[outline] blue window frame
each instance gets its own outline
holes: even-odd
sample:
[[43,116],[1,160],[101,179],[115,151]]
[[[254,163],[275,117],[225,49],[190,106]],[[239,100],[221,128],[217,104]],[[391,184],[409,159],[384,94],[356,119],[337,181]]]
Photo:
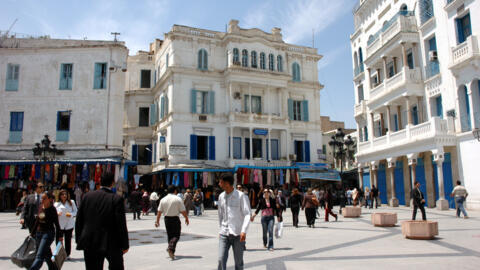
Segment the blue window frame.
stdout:
[[60,71],[60,76],[59,89],[62,90],[70,90],[72,89],[73,69],[73,64],[71,63],[63,63],[65,64],[61,64]]
[[427,21],[434,16],[434,12],[432,0],[421,0],[419,4],[420,10],[420,16],[421,24],[423,24]]
[[394,130],[392,131],[397,131],[399,130],[398,119],[398,115],[396,114],[394,114]]
[[283,72],[283,59],[281,55],[278,55],[277,58],[277,71],[279,72]]
[[11,64],[7,64],[7,68],[6,81],[5,90],[8,91],[16,91],[18,90],[19,78],[19,65]]
[[269,69],[270,71],[274,71],[274,56],[273,54],[269,54]]
[[407,64],[409,68],[410,69],[414,69],[414,62],[413,53],[411,49],[410,48],[407,52]]
[[200,49],[198,52],[198,66],[197,66],[199,70],[208,70],[208,55],[206,50],[204,49]]
[[257,64],[257,53],[256,51],[252,51],[251,54],[251,66],[252,68],[256,68],[258,67]]
[[61,141],[66,142],[69,140],[70,120],[71,112],[69,111],[58,111],[57,114],[57,124],[56,141]]
[[241,159],[242,157],[241,137],[234,137],[233,140],[233,158],[236,159]]
[[24,112],[10,112],[10,131],[14,132],[23,131],[23,126]]
[[237,64],[240,65],[239,55],[239,51],[238,48],[234,48],[233,51],[233,64]]
[[464,16],[456,19],[457,30],[457,34],[458,44],[462,43],[472,34],[471,25],[470,14],[468,14]]
[[364,135],[365,141],[368,141],[368,128],[366,125],[364,128]]
[[420,124],[419,123],[418,112],[418,107],[416,106],[415,105],[412,109],[413,124],[416,125]]
[[437,116],[440,116],[438,117],[443,118],[443,108],[442,101],[442,97],[441,95],[435,98],[436,106],[436,112]]
[[301,81],[300,66],[299,64],[295,62],[295,63],[292,64],[292,78],[294,82],[299,82]]
[[265,70],[266,68],[266,58],[265,53],[261,52],[260,55],[260,68]]
[[106,74],[107,76],[107,63],[95,63],[94,78],[94,84],[93,88],[96,89],[106,89],[107,79]]
[[248,67],[248,52],[245,48],[243,51],[242,49],[242,67]]

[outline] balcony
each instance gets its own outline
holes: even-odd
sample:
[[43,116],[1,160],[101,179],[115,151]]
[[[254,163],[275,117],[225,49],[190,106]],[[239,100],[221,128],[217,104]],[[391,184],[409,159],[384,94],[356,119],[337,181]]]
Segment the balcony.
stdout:
[[440,65],[438,61],[429,61],[425,67],[425,73],[426,79],[428,79],[440,73]]
[[414,93],[421,96],[423,92],[423,88],[421,84],[421,73],[419,68],[411,69],[405,68],[393,76],[387,79],[382,83],[377,86],[371,90],[368,103],[369,106],[378,103],[379,100],[392,99],[399,96],[404,95],[402,94],[410,95]]
[[[370,37],[367,43],[366,58],[370,58],[374,54],[381,48],[387,44],[391,40],[398,35],[404,33],[408,35],[414,34],[414,40],[418,39],[417,27],[414,12],[410,11],[401,11],[393,17],[376,33]],[[406,38],[410,41],[411,38]]]
[[451,49],[452,57],[451,56],[452,61],[449,67],[451,69],[459,69],[474,62],[471,60],[479,59],[480,55],[478,45],[478,41],[477,36],[471,34],[466,41],[462,43]]
[[418,148],[425,147],[427,148],[434,144],[436,140],[440,140],[447,145],[455,145],[455,136],[452,130],[448,130],[447,121],[438,117],[432,117],[429,121],[413,126],[408,126],[404,129],[391,133],[381,137],[375,138],[371,141],[359,144],[358,154],[359,156],[377,153],[380,152],[388,153],[393,156],[399,156],[403,155],[405,151],[409,152],[408,148],[409,146]]
[[9,136],[8,142],[14,144],[18,144],[22,142],[22,131],[10,131]]
[[355,118],[362,115],[366,114],[367,110],[366,109],[366,104],[365,100],[363,100],[359,102],[361,103],[355,105],[354,114]]
[[364,70],[364,65],[362,64],[359,66],[354,68],[354,78],[355,80],[358,76],[359,78],[359,75],[363,74]]

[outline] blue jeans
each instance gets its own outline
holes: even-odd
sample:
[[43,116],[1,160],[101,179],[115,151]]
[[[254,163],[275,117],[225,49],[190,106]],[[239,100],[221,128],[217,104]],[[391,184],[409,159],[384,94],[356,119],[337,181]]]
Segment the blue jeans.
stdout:
[[465,216],[463,217],[468,216],[466,211],[463,205],[465,198],[463,197],[455,197],[455,200],[457,204],[457,208],[456,215],[458,217],[460,217],[460,210],[463,214]]
[[50,246],[54,240],[55,232],[52,231],[48,232],[36,232],[37,253],[34,261],[30,269],[31,270],[37,270],[41,268],[44,260],[46,261],[49,270],[57,269],[51,259],[52,255],[51,251]]
[[234,256],[235,266],[235,270],[242,270],[244,267],[243,258],[243,254],[245,246],[245,242],[240,242],[240,236],[228,235],[220,235],[219,240],[219,253],[218,266],[218,270],[225,270],[227,269],[226,265],[227,263],[230,246],[232,247]]
[[196,206],[195,204],[194,209],[194,215],[196,216],[200,216],[202,214],[201,211],[201,205]]
[[[274,220],[274,216],[262,216],[261,221],[263,232],[263,240],[264,246],[267,246],[267,248],[273,248],[273,238]],[[268,231],[268,247],[267,244],[267,229]]]

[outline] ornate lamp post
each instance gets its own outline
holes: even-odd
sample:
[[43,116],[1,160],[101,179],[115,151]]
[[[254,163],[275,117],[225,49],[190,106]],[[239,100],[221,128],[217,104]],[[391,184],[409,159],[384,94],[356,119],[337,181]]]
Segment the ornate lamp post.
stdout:
[[352,139],[350,135],[347,136],[347,139],[345,139],[345,134],[341,128],[338,128],[335,134],[331,137],[332,141],[329,141],[329,144],[333,149],[334,160],[340,160],[341,174],[343,173],[343,166],[344,158],[352,159],[354,154],[354,147],[355,143],[353,139]]
[[36,143],[34,148],[32,149],[34,157],[37,160],[45,162],[54,160],[57,153],[59,153],[59,150],[57,149],[55,144],[51,144],[51,140],[50,140],[48,135],[44,135],[44,139],[41,140],[41,143]]

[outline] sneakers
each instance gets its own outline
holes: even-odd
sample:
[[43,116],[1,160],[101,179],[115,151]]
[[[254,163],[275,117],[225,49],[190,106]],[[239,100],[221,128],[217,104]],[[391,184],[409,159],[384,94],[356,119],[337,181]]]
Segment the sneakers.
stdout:
[[173,251],[169,249],[168,248],[168,253],[171,261],[175,260],[175,256]]
[[274,248],[268,248],[269,251],[274,251]]

